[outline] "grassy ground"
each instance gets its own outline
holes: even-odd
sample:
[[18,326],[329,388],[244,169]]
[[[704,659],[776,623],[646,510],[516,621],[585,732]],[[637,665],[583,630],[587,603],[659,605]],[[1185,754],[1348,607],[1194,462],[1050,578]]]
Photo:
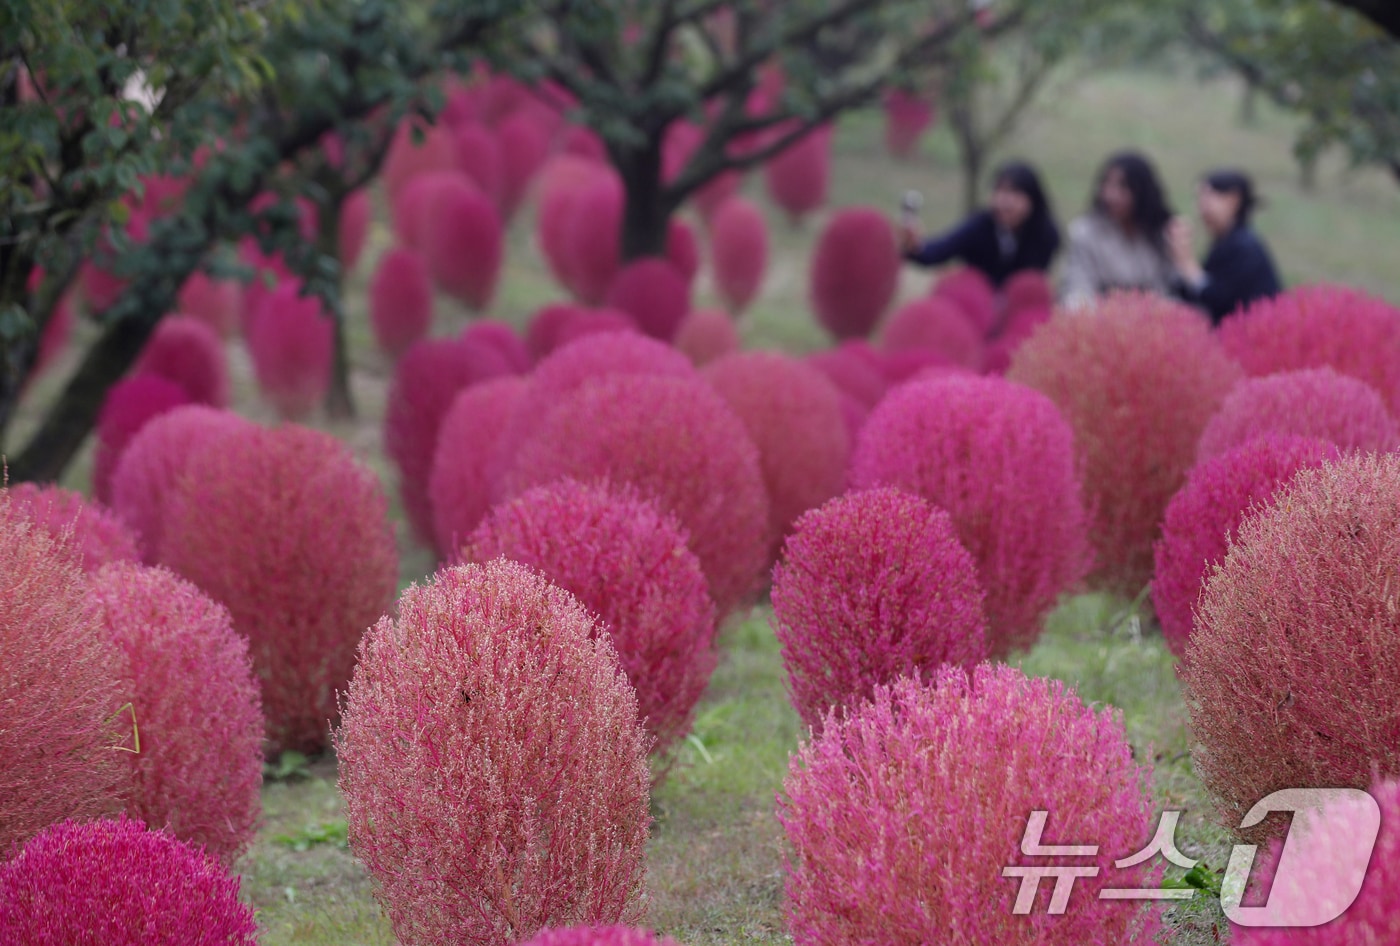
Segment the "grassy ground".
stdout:
[[[1199,171],[1224,162],[1251,168],[1272,204],[1259,221],[1290,283],[1328,279],[1352,282],[1400,301],[1400,271],[1393,265],[1400,238],[1400,190],[1381,175],[1324,164],[1315,193],[1302,192],[1289,153],[1292,127],[1288,118],[1263,107],[1257,125],[1242,128],[1237,119],[1238,91],[1233,85],[1135,73],[1102,75],[1057,93],[1031,117],[1008,149],[1042,165],[1057,206],[1066,217],[1084,203],[1100,157],[1121,145],[1141,146],[1156,155],[1177,201],[1186,202]],[[724,656],[679,763],[653,799],[655,822],[650,852],[651,924],[690,945],[785,942],[782,917],[783,843],[772,805],[799,735],[799,723],[784,697],[781,661],[762,609],[723,636]],[[1154,761],[1156,798],[1162,807],[1184,810],[1178,842],[1184,852],[1221,867],[1228,841],[1210,819],[1209,801],[1191,771],[1186,717],[1170,657],[1158,636],[1115,601],[1081,596],[1056,612],[1041,643],[1019,662],[1028,673],[1055,676],[1073,684],[1086,700],[1120,707],[1138,759]],[[345,847],[333,760],[315,760],[300,780],[271,782],[264,788],[265,826],[243,866],[245,893],[259,909],[266,944],[386,944],[394,942],[363,873]],[[848,120],[840,132],[832,202],[892,207],[903,189],[916,186],[926,194],[925,219],[934,226],[957,218],[960,188],[951,141],[942,131],[932,136],[920,160],[897,166],[882,154],[876,115]],[[748,344],[804,351],[825,344],[804,307],[806,260],[819,220],[795,231],[774,217],[775,255],[763,294],[743,326]],[[364,287],[375,258],[390,242],[382,213],[361,266],[350,278],[355,393],[361,419],[329,427],[392,484],[378,433],[390,366],[372,347],[364,317]],[[516,323],[557,294],[530,240],[528,220],[517,221],[497,314]],[[1214,943],[1218,910],[1203,902],[1176,910],[1168,922],[1176,944]],[[16,424],[15,442],[21,442],[75,361],[72,354],[38,385]],[[237,408],[255,417],[271,419],[256,397],[245,354],[233,348]],[[403,581],[419,580],[431,571],[433,561],[401,532]],[[457,331],[466,315],[445,306],[438,313],[438,331]],[[85,490],[91,456],[85,453],[66,481]],[[901,291],[910,296],[927,284],[928,275],[909,272]],[[701,303],[714,301],[702,275]]]

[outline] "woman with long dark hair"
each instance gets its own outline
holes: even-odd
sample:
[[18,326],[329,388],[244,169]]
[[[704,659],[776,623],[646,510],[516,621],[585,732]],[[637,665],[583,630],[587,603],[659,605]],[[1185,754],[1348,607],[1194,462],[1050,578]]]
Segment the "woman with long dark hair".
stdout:
[[1275,295],[1283,289],[1268,247],[1251,227],[1252,215],[1258,204],[1253,181],[1243,171],[1223,168],[1202,177],[1198,192],[1198,213],[1213,242],[1203,264],[1195,259],[1189,225],[1182,219],[1171,226],[1171,245],[1182,297],[1205,311],[1217,326],[1227,316],[1257,300]]
[[1079,307],[1112,290],[1131,289],[1170,294],[1177,273],[1171,255],[1168,230],[1173,214],[1152,162],[1136,151],[1123,151],[1109,157],[1099,172],[1090,212],[1072,222],[1069,228],[1069,252],[1063,280],[1062,297],[1066,306]]
[[974,213],[953,229],[927,240],[923,239],[914,227],[906,223],[900,231],[906,260],[928,267],[956,260],[983,273],[998,288],[1014,273],[1026,269],[1047,271],[1060,247],[1060,234],[1039,176],[1029,164],[1013,160],[999,167],[993,175],[993,188],[988,206]]

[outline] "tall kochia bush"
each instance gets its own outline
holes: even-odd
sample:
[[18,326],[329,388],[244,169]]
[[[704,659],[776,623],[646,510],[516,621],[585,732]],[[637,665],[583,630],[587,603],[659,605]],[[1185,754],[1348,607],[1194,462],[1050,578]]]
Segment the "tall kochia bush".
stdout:
[[819,323],[838,339],[869,336],[893,299],[897,288],[901,261],[893,229],[885,215],[871,208],[849,208],[835,215],[823,231],[810,263],[809,297]]

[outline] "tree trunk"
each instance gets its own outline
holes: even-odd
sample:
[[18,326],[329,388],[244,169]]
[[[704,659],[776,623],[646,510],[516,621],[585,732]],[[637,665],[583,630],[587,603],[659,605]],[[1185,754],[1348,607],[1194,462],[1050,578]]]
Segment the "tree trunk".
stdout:
[[[333,419],[347,419],[355,417],[356,411],[350,389],[348,345],[344,300],[344,274],[342,269],[337,278],[336,305],[327,312],[333,323],[333,360],[331,382],[326,394],[325,407],[328,416]],[[319,210],[318,253],[338,259],[339,251],[339,233],[342,208],[347,195],[341,188],[330,192],[328,201]]]
[[670,218],[674,208],[668,206],[663,194],[661,146],[659,132],[645,145],[636,149],[612,154],[614,164],[622,178],[625,197],[620,252],[623,263],[647,257],[666,256]]

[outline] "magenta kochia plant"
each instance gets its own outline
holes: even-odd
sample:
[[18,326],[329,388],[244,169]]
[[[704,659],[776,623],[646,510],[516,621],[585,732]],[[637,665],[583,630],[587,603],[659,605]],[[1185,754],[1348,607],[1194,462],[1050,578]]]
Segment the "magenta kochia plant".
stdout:
[[900,257],[894,233],[886,215],[872,208],[848,208],[834,215],[821,234],[810,264],[809,287],[810,301],[819,323],[837,339],[868,337],[896,295],[900,269]]
[[[1395,694],[1400,684],[1400,611],[1396,607],[1396,574],[1400,567],[1400,456],[1354,454],[1323,466],[1300,470],[1259,513],[1244,520],[1221,565],[1212,571],[1198,605],[1196,625],[1187,648],[1184,681],[1196,745],[1192,759],[1206,787],[1218,798],[1224,823],[1235,825],[1260,798],[1279,788],[1368,787],[1373,778],[1400,775],[1400,717],[1395,710]],[[1256,833],[1283,828],[1269,819]]]
[[161,320],[133,370],[134,374],[152,374],[174,382],[183,388],[191,401],[215,407],[227,407],[230,398],[227,358],[222,340],[214,329],[199,319],[186,316],[167,316]]
[[60,944],[67,946],[257,946],[257,925],[252,907],[239,899],[240,879],[195,846],[123,816],[115,820],[57,823],[36,836],[8,862],[0,862],[0,942],[17,946]]
[[370,324],[378,347],[392,358],[397,358],[412,344],[427,335],[431,327],[433,312],[433,286],[427,266],[418,253],[406,247],[395,247],[380,257],[369,284],[368,303]]
[[1214,567],[1223,562],[1228,546],[1245,517],[1268,500],[1300,468],[1319,465],[1340,455],[1334,445],[1321,440],[1290,436],[1266,435],[1206,460],[1191,469],[1186,482],[1167,507],[1160,539],[1154,548],[1155,568],[1151,598],[1167,644],[1177,658],[1184,658],[1192,628],[1193,611],[1204,584]]
[[804,722],[817,730],[833,707],[854,707],[870,697],[877,686],[904,677],[925,677],[946,663],[969,667],[987,657],[983,592],[972,557],[959,542],[949,514],[916,496],[891,487],[850,493],[802,516],[787,543],[783,561],[776,567],[772,592],[774,629],[781,644],[792,700]]
[[942,276],[934,286],[933,296],[946,300],[957,306],[985,339],[997,329],[998,313],[995,289],[985,275],[977,270],[964,266],[950,270]]
[[600,620],[597,630],[610,635],[629,681],[636,690],[640,713],[655,742],[653,752],[662,753],[689,730],[695,708],[718,660],[714,644],[716,615],[699,562],[687,547],[687,535],[674,518],[626,487],[610,489],[566,479],[535,489],[495,508],[466,543],[466,560],[485,563],[501,556],[532,568],[575,597]]
[[39,486],[29,483],[21,483],[9,489],[10,499],[16,512],[47,531],[55,541],[69,543],[78,554],[83,572],[94,572],[109,563],[122,561],[133,562],[141,558],[136,536],[128,525],[113,512],[94,500],[87,500],[78,492],[53,485]]
[[90,590],[104,628],[123,656],[114,669],[122,679],[123,702],[131,705],[139,737],[139,751],[119,754],[129,776],[121,790],[125,811],[148,824],[161,826],[231,866],[251,843],[260,819],[264,722],[246,641],[234,631],[229,611],[166,569],[124,563],[107,566],[92,578]]
[[996,657],[1032,645],[1040,633],[1046,612],[1083,578],[1089,563],[1085,511],[1076,474],[1072,431],[1053,403],[1041,393],[1003,379],[953,375],[905,384],[888,394],[864,424],[852,462],[851,484],[858,488],[894,486],[916,493],[949,513],[961,543],[972,553],[986,595],[989,652]]
[[[1114,710],[1090,710],[1059,681],[1027,677],[1013,667],[983,664],[970,671],[944,666],[927,685],[908,679],[876,690],[873,701],[829,717],[823,730],[794,755],[777,811],[792,846],[788,867],[786,914],[795,945],[877,943],[893,946],[956,943],[1026,946],[1114,946],[1153,942],[1153,925],[1137,903],[1098,900],[1101,888],[1155,887],[1147,865],[1118,871],[1112,863],[1140,851],[1153,835],[1149,773],[1135,764],[1121,720]],[[1018,883],[1002,875],[1005,866],[1049,864],[1097,866],[1098,876],[1078,878],[1062,916],[1046,913],[1044,882],[1032,915],[1013,915]],[[1098,844],[1095,856],[1026,857],[1020,850],[1032,811],[1048,811],[1043,843]]]
[[191,401],[184,389],[173,381],[153,375],[136,375],[119,382],[109,389],[98,416],[95,432],[96,444],[92,472],[93,495],[102,503],[111,502],[111,479],[127,445],[148,421]]
[[578,927],[545,930],[529,940],[524,946],[681,946],[670,937],[658,936],[648,930],[619,925],[610,926]]
[[625,678],[609,635],[601,634],[578,601],[521,564],[500,561],[442,569],[427,585],[410,587],[399,601],[396,619],[385,617],[364,636],[336,741],[352,849],[374,878],[377,895],[401,941],[412,946],[467,943],[508,946],[551,926],[635,923],[643,913],[644,848],[649,834],[647,736],[639,721],[635,693]]

